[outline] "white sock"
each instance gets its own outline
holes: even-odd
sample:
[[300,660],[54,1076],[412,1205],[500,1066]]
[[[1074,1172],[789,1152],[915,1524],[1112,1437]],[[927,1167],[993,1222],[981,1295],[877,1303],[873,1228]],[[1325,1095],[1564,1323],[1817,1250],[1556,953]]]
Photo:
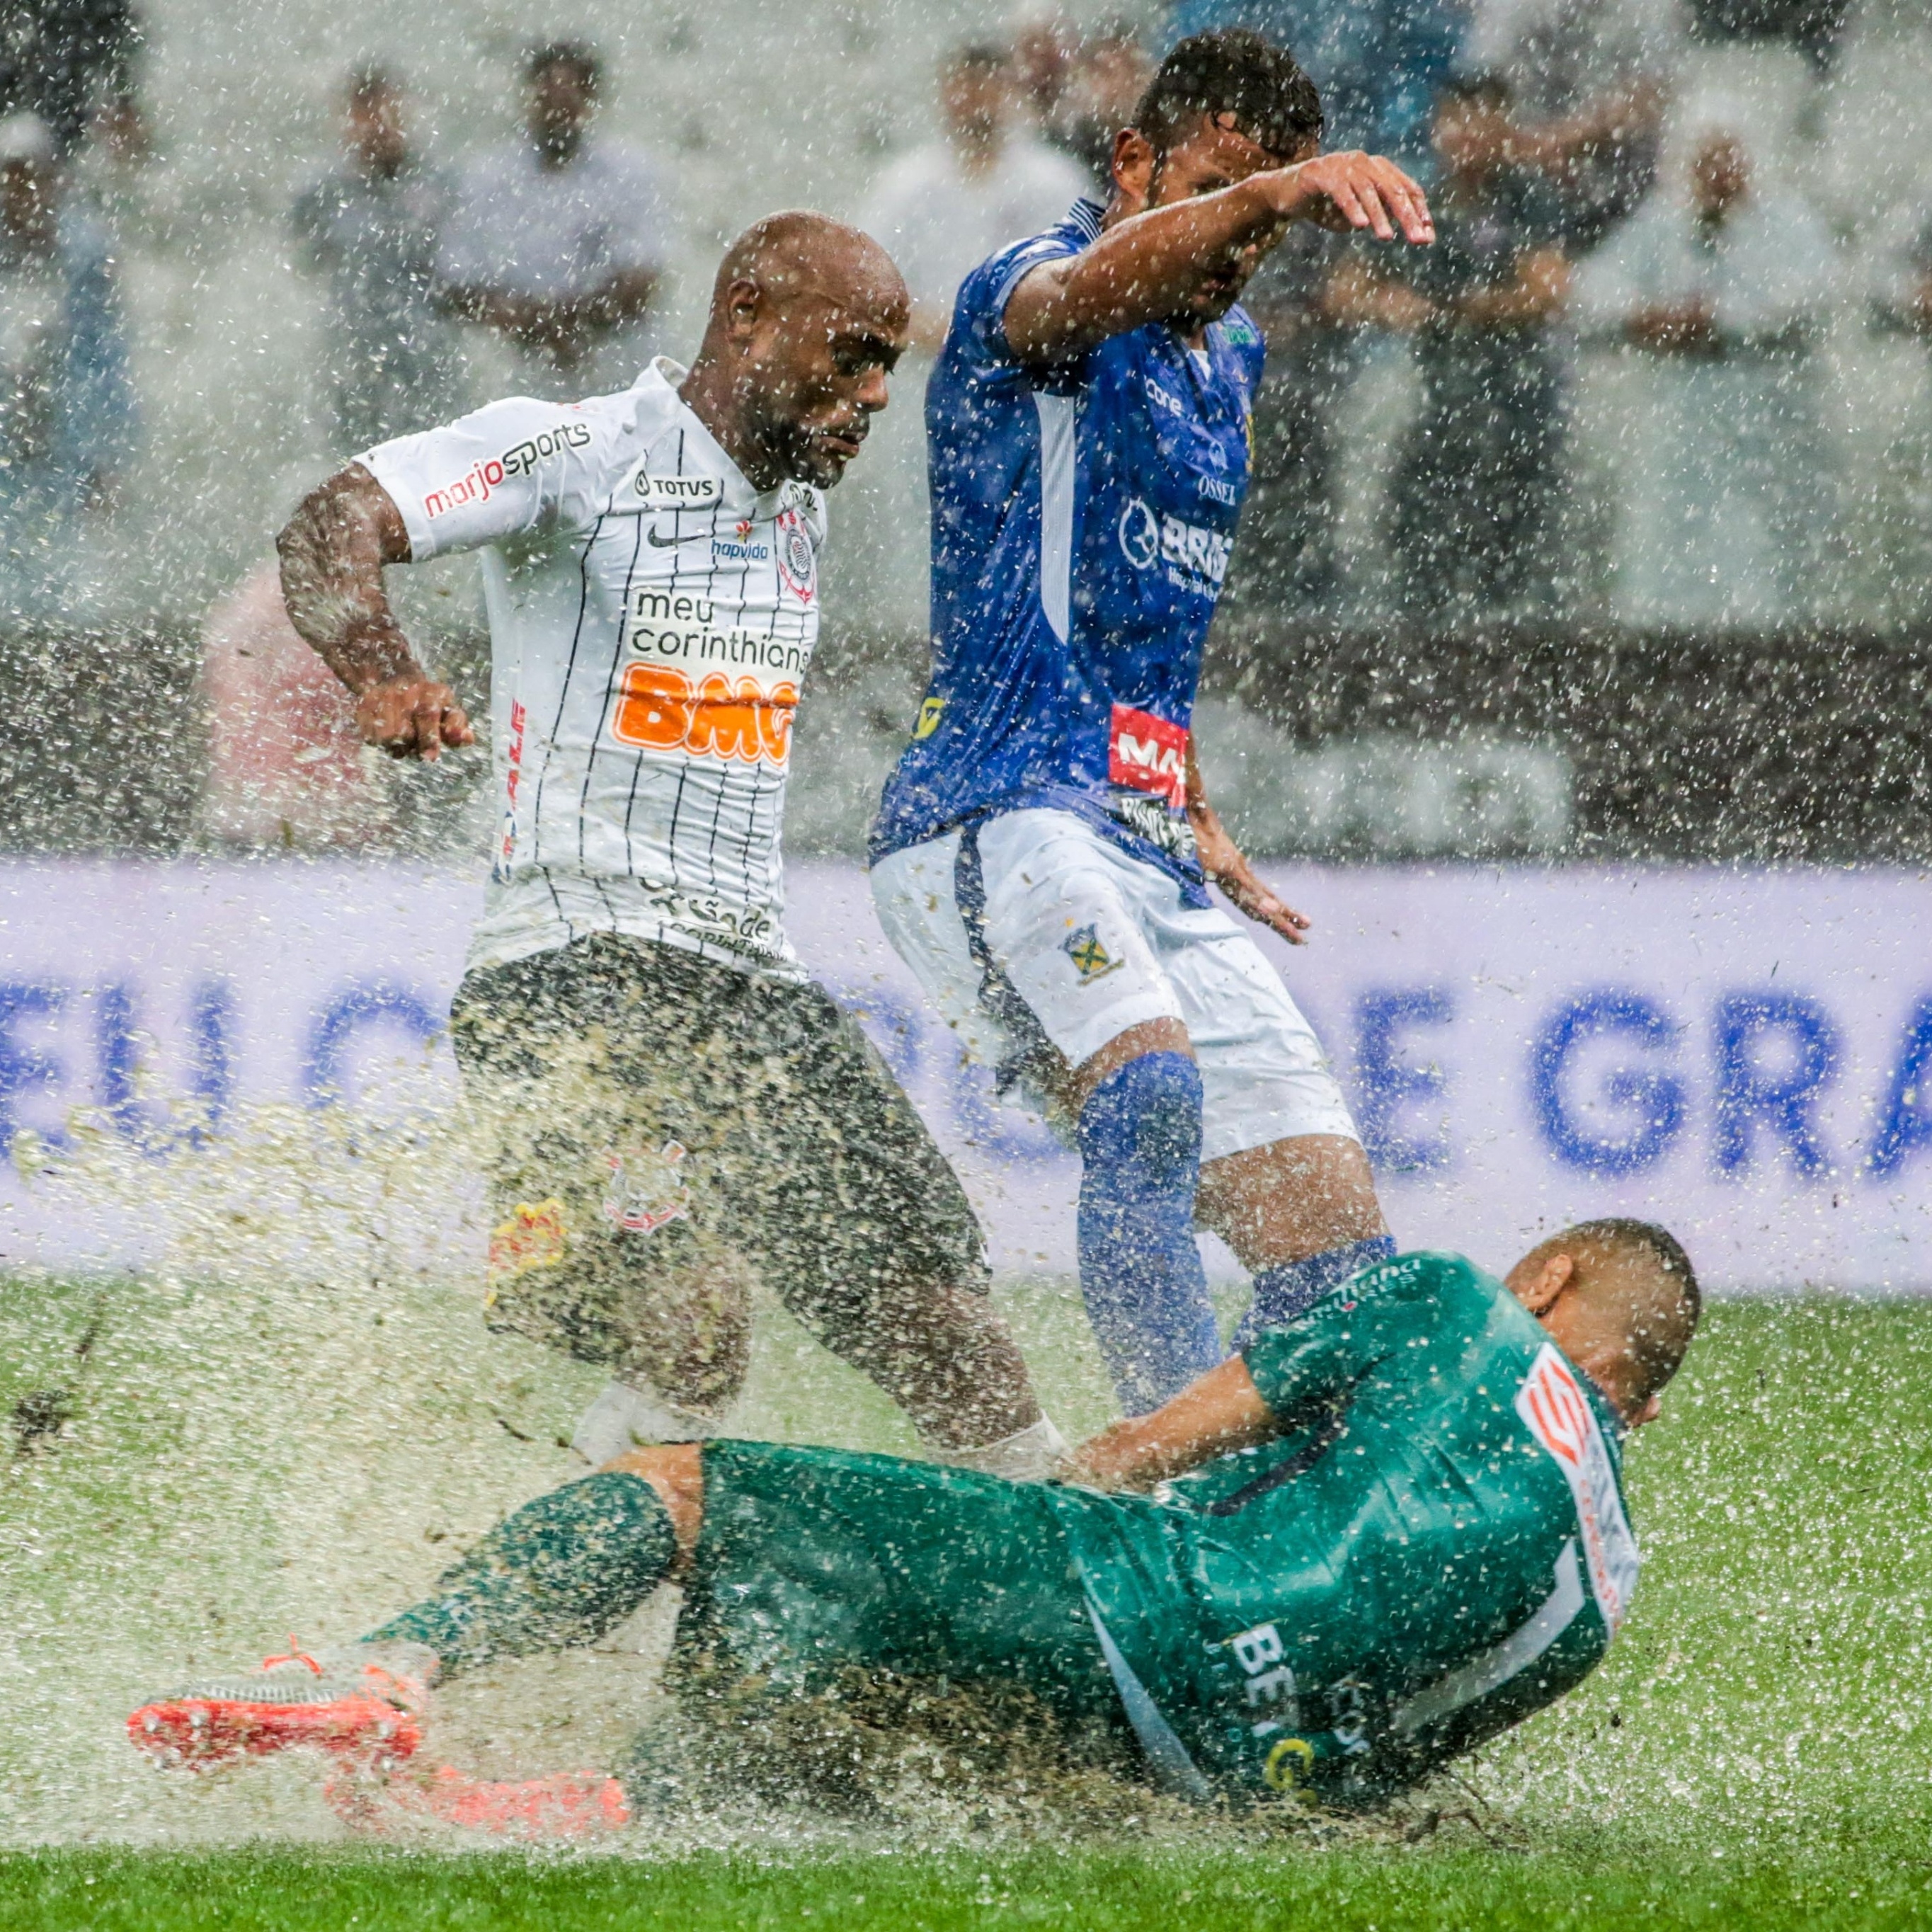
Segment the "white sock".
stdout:
[[572,1439],[571,1448],[594,1467],[599,1467],[639,1446],[706,1440],[718,1432],[715,1420],[676,1406],[656,1395],[613,1380],[586,1410]]
[[1043,1415],[1036,1424],[1006,1438],[976,1448],[949,1449],[934,1451],[940,1459],[953,1465],[1016,1481],[1043,1480],[1068,1451],[1068,1444],[1051,1419]]

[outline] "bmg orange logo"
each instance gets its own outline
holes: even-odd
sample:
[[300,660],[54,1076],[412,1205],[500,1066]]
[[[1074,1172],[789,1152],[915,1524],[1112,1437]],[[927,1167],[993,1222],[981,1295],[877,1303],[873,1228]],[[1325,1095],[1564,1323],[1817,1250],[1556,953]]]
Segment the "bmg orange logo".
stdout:
[[634,661],[625,668],[609,727],[611,738],[625,746],[749,764],[764,762],[782,770],[788,764],[792,727],[800,694],[796,683],[781,682],[768,694],[754,679],[710,673],[696,681],[676,667]]

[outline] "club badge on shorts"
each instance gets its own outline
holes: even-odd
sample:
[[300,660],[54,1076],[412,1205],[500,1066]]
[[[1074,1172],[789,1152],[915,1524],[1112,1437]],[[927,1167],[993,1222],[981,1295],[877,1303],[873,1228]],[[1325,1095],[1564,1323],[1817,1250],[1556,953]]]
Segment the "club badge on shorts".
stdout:
[[649,1235],[670,1222],[689,1217],[692,1193],[681,1177],[680,1166],[686,1150],[673,1140],[654,1153],[648,1150],[610,1150],[606,1157],[610,1176],[602,1204],[604,1215],[622,1231]]
[[1066,952],[1078,974],[1082,985],[1088,984],[1115,970],[1125,962],[1111,956],[1098,937],[1096,926],[1090,923],[1073,932],[1062,943],[1062,950]]

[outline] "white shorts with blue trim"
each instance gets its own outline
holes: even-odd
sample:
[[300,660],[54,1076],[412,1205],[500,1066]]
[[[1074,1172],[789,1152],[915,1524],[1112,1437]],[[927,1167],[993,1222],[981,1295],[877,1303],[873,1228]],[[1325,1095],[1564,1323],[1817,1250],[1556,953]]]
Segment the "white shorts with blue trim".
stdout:
[[871,869],[874,904],[887,937],[974,1058],[995,1069],[1022,1071],[1047,1042],[1076,1066],[1127,1029],[1162,1018],[1185,1024],[1201,1070],[1205,1096],[1204,1158],[1210,1160],[1282,1139],[1320,1133],[1360,1139],[1339,1084],[1315,1034],[1256,944],[1221,910],[1186,906],[1179,884],[1162,870],[1133,858],[1071,812],[1023,808],[886,856]]

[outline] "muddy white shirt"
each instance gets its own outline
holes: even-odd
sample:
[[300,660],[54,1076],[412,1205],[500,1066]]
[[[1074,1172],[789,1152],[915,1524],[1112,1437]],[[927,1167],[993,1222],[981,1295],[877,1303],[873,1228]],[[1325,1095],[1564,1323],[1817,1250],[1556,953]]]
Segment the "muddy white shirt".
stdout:
[[793,718],[818,628],[817,554],[824,533],[823,496],[802,483],[758,494],[676,393],[685,371],[661,358],[628,391],[570,405],[507,400],[440,428],[383,444],[359,458],[399,506],[416,560],[482,547],[493,651],[492,739],[501,815],[485,910],[470,948],[471,968],[522,958],[602,930],[667,942],[743,967],[800,976],[782,928],[782,814]]

